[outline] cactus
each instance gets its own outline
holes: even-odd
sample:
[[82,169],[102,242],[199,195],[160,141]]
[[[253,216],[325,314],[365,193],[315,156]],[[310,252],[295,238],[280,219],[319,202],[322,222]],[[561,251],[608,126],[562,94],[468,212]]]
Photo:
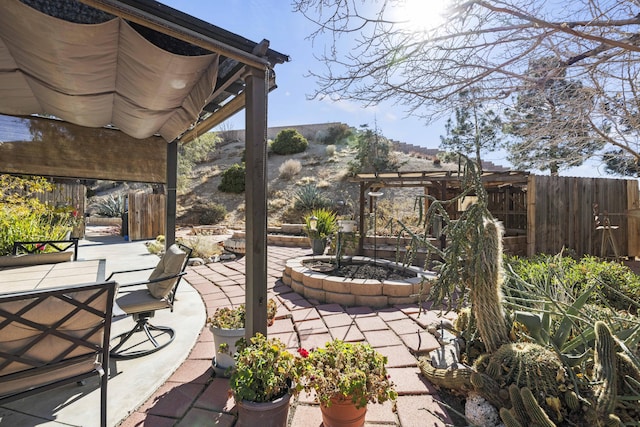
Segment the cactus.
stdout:
[[523,427],[523,424],[518,421],[512,412],[507,409],[503,407],[504,408],[500,408],[499,414],[501,419],[506,427]]
[[510,328],[507,323],[505,315],[502,309],[502,302],[501,287],[503,282],[502,241],[504,230],[500,223],[494,219],[485,219],[482,225],[482,250],[477,258],[469,261],[474,264],[473,268],[475,272],[471,279],[470,294],[472,305],[472,310],[476,320],[479,333],[489,353],[496,351],[500,346],[509,342],[509,332]]
[[528,425],[529,421],[529,417],[521,397],[520,390],[517,385],[513,384],[509,386],[509,393],[512,406],[511,412],[512,412],[514,417],[519,420],[520,424]]
[[436,386],[445,387],[448,389],[462,391],[468,391],[473,389],[470,379],[473,370],[469,368],[447,369],[437,368],[433,367],[430,360],[425,357],[420,357],[418,363],[419,369],[426,379]]
[[556,425],[548,416],[538,402],[529,388],[525,387],[519,388],[515,385],[509,386],[509,393],[514,406],[510,411],[505,408],[500,408],[500,416],[506,427],[521,427],[531,425],[538,427],[555,427]]
[[499,408],[507,404],[508,404],[508,394],[505,394],[505,390],[500,388],[497,382],[487,375],[477,372],[472,372],[470,379],[475,391],[493,405]]
[[523,386],[520,390],[521,398],[527,413],[531,419],[534,425],[541,427],[555,427],[556,425],[548,416],[539,404],[529,388]]
[[[498,350],[491,354],[486,354],[478,358],[474,366],[479,373],[486,374],[485,377],[491,377],[497,384],[497,389],[501,391],[508,389],[512,395],[515,391],[509,388],[514,385],[519,389],[526,387],[539,399],[539,404],[550,413],[554,413],[555,421],[560,421],[563,417],[560,406],[556,403],[562,389],[566,390],[565,384],[568,380],[568,376],[560,359],[555,352],[537,344],[531,343],[514,343],[501,346]],[[506,400],[516,407],[516,416],[522,424],[527,424],[522,415],[522,410],[519,406],[519,402],[514,402],[513,397],[509,396]],[[472,384],[481,395],[494,404],[498,403],[494,397],[492,401],[486,393],[495,393],[490,390],[479,389],[474,381],[476,376],[472,375]],[[496,377],[496,366],[500,368]]]
[[617,382],[615,340],[606,324],[601,321],[597,321],[594,326],[595,335],[594,378],[598,385],[594,388],[596,403],[596,412],[599,416],[603,417],[614,412],[616,404],[617,390]]

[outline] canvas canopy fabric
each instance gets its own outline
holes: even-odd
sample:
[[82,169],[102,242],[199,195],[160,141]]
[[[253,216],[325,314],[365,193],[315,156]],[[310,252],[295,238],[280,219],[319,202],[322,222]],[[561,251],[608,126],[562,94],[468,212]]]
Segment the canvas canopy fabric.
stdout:
[[[40,12],[16,0],[3,0],[3,12],[0,16],[0,91],[4,96],[0,105],[0,113],[10,115],[51,115],[77,125],[96,128],[111,125],[139,140],[159,133],[165,141],[170,142],[177,138],[195,122],[203,108],[209,102],[218,74],[218,54],[213,53],[193,56],[180,55],[163,50],[147,40],[120,17],[96,24],[79,24],[56,18]],[[38,31],[45,28],[49,31]]]

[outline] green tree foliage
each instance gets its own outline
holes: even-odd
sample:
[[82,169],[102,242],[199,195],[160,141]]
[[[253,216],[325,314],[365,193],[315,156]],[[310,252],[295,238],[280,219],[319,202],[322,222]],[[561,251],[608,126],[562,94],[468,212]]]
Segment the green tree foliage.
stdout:
[[472,91],[460,93],[460,106],[455,109],[455,123],[450,117],[445,124],[446,137],[441,136],[441,149],[450,152],[460,153],[468,157],[475,157],[476,163],[482,168],[481,152],[493,151],[500,147],[501,139],[500,133],[502,124],[501,119],[495,111],[487,107],[481,102],[475,102]]
[[184,144],[180,144],[178,158],[178,181],[177,186],[179,192],[184,192],[188,186],[188,180],[194,168],[197,164],[208,160],[220,139],[216,133],[210,132],[204,134],[193,140]]
[[354,134],[354,130],[346,124],[341,123],[336,125],[329,127],[326,132],[322,137],[321,142],[325,144],[340,144],[344,143],[348,141],[352,138]]
[[286,129],[279,132],[276,137],[271,146],[272,153],[283,155],[299,153],[305,151],[309,145],[307,139],[294,129]]
[[236,163],[224,171],[222,175],[222,180],[218,188],[221,192],[236,193],[241,193],[245,191],[245,179],[246,171],[245,164]]
[[[558,72],[554,79],[546,79],[538,86],[519,92],[514,106],[504,111],[508,121],[506,130],[513,138],[508,147],[510,152],[509,159],[516,168],[548,170],[553,174],[564,168],[581,165],[585,160],[593,156],[605,143],[593,133],[587,120],[590,110],[594,108],[594,101],[590,89],[584,87],[581,81],[565,78],[567,72]],[[553,58],[544,58],[531,61],[529,71],[532,79],[538,79],[551,69],[558,68],[557,61]]]
[[53,184],[41,177],[24,178],[5,175],[0,175],[0,255],[6,255],[11,253],[14,242],[20,241],[58,240],[63,238],[67,232],[72,230],[73,226],[77,220],[77,213],[72,208],[66,207],[56,208],[39,200],[37,196],[53,190]]
[[380,133],[364,126],[364,130],[358,132],[355,143],[357,150],[354,160],[349,163],[349,170],[352,175],[360,173],[367,173],[389,171],[397,171],[400,165],[394,154],[392,143]]
[[640,170],[639,159],[622,149],[606,151],[603,155],[603,159],[607,173],[628,176],[640,176]]

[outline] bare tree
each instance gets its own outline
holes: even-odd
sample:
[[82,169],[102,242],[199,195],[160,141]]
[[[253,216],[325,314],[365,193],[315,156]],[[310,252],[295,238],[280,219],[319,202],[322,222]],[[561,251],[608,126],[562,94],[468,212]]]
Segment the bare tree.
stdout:
[[[594,139],[599,138],[637,161],[640,157],[637,147],[638,133],[630,131],[629,124],[638,119],[637,112],[636,80],[640,67],[640,2],[636,0],[569,0],[562,2],[519,0],[452,0],[446,22],[436,27],[417,31],[389,18],[394,8],[402,7],[406,0],[294,0],[295,9],[318,25],[310,37],[315,39],[328,32],[332,37],[332,43],[320,57],[324,66],[323,70],[310,72],[317,78],[318,85],[312,97],[328,96],[359,101],[367,105],[390,101],[405,108],[407,113],[424,119],[427,123],[448,113],[456,106],[458,95],[474,87],[479,102],[502,103],[505,108],[515,104],[519,94],[541,90],[555,80],[580,81],[592,105],[584,109],[581,124],[585,139],[574,139],[574,143],[593,144]],[[533,73],[529,72],[530,61],[546,58],[545,65]],[[599,153],[596,148],[590,153],[581,154],[581,158]],[[561,125],[562,119],[548,123],[553,127]],[[348,38],[350,50],[344,50],[344,38]]]

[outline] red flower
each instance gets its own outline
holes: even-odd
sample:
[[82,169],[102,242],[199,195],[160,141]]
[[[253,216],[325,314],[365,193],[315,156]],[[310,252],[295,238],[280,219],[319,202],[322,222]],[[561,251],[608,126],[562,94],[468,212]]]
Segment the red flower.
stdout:
[[300,348],[299,347],[298,352],[303,358],[307,358],[309,354],[309,353],[306,349],[302,348]]

